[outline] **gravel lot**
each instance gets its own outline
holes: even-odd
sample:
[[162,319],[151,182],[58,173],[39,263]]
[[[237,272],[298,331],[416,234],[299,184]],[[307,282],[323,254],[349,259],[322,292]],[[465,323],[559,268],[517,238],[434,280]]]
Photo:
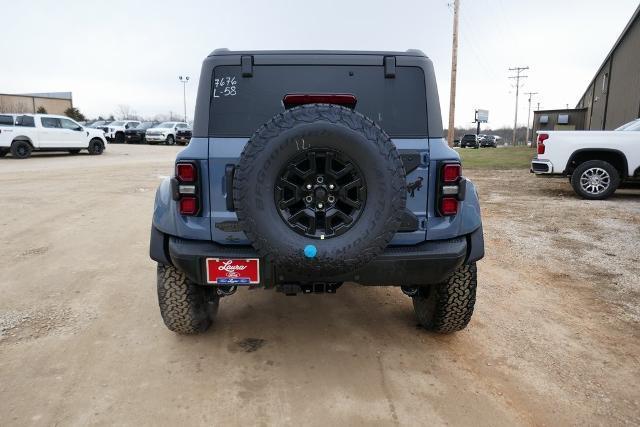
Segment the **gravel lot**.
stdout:
[[416,327],[410,300],[395,288],[342,287],[336,295],[286,297],[271,291],[243,290],[222,302],[217,324],[205,336],[178,337],[164,328],[158,311],[155,290],[155,265],[148,259],[147,248],[154,193],[160,177],[170,174],[177,147],[111,145],[103,156],[37,155],[26,161],[0,158],[0,345],[0,425],[172,424],[402,425],[493,425],[640,424],[640,190],[623,190],[606,202],[577,200],[565,179],[537,179],[525,171],[466,171],[478,185],[483,209],[487,257],[479,263],[478,308],[468,329],[453,336],[435,336]]

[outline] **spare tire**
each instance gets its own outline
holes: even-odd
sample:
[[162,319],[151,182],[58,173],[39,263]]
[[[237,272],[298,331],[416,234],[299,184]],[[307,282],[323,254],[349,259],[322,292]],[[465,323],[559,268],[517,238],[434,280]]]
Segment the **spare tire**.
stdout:
[[233,195],[240,226],[261,256],[284,268],[292,271],[330,275],[351,271],[371,261],[383,251],[399,228],[406,201],[406,184],[405,171],[397,150],[387,134],[370,119],[345,107],[323,104],[310,104],[287,110],[273,118],[256,131],[244,148],[234,178]]

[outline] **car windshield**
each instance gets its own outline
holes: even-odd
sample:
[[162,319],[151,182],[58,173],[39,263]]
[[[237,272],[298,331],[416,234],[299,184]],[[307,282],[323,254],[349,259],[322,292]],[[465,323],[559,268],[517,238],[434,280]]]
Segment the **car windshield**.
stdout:
[[123,121],[116,121],[111,123],[112,126],[123,126],[125,122]]
[[620,128],[614,129],[617,131],[640,131],[640,119],[637,119],[633,121],[619,127]]
[[164,122],[157,126],[159,128],[170,128],[174,126],[174,122]]
[[95,127],[100,126],[106,123],[105,121],[97,121],[88,126],[89,127]]
[[135,129],[147,129],[152,127],[156,124],[153,122],[144,122],[135,127],[137,128]]

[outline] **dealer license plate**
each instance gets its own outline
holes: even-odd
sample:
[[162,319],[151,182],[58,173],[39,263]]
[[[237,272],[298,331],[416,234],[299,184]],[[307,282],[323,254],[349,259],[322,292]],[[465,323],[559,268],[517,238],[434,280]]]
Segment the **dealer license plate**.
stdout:
[[244,285],[259,284],[260,280],[259,273],[259,259],[236,259],[206,258],[207,276],[207,282],[211,284],[224,285]]

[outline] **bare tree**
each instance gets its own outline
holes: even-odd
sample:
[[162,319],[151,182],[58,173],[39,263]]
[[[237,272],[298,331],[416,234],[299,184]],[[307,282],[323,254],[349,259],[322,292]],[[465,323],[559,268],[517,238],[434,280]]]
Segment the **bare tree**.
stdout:
[[136,111],[132,109],[129,105],[125,104],[119,104],[116,112],[119,118],[123,120],[136,120],[139,118]]

